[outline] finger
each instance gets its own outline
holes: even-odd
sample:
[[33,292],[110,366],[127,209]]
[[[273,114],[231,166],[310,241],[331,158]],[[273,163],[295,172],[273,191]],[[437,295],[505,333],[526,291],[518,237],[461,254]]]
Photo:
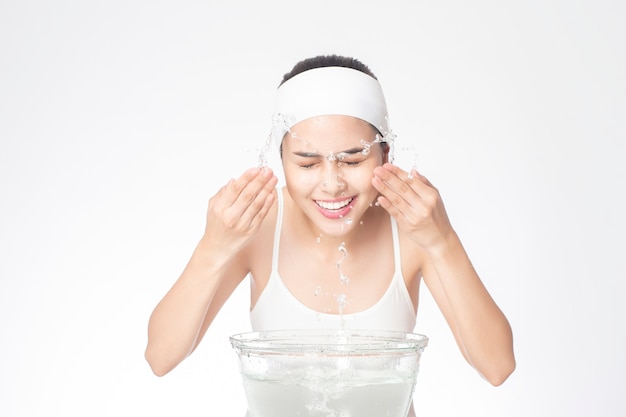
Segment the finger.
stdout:
[[437,188],[428,180],[428,178],[421,174],[415,169],[411,169],[411,176],[416,180],[412,183],[414,184],[414,189],[417,193],[427,204],[434,205],[440,198],[439,192]]
[[426,177],[420,173],[414,168],[411,169],[410,177],[419,179],[421,182],[432,188],[435,188],[432,184],[428,179],[427,177]]
[[248,208],[242,217],[242,222],[248,229],[253,231],[259,227],[267,215],[275,200],[275,194],[271,192],[267,194],[260,194],[258,199],[253,202]]
[[220,208],[222,210],[229,208],[233,205],[247,184],[257,176],[259,172],[258,168],[252,168],[245,171],[238,179],[230,179],[216,194],[213,198],[215,206]]
[[270,171],[269,172],[263,173],[254,179],[242,192],[240,198],[243,203],[247,203],[246,210],[255,213],[260,210],[267,196],[273,194],[278,180]]
[[248,228],[260,222],[266,215],[273,202],[274,196],[273,195],[278,179],[269,171],[259,175],[245,187],[237,201],[242,210],[241,215],[241,224]]
[[377,200],[379,204],[383,208],[400,223],[408,221],[407,216],[414,210],[413,206],[418,206],[419,202],[419,198],[414,196],[414,200],[412,204],[408,202],[404,199],[403,195],[395,190],[379,177],[374,177],[372,181],[373,186],[377,189],[380,194]]
[[408,173],[396,167],[390,166],[391,167],[384,166],[376,169],[374,173],[373,185],[378,191],[390,201],[390,203],[399,208],[404,204],[414,205],[418,203],[419,197],[416,192],[412,187],[412,180],[408,180]]
[[265,168],[258,171],[248,183],[242,189],[237,198],[237,203],[242,204],[246,207],[253,203],[258,197],[260,193],[265,193],[263,199],[269,190],[270,193],[277,181],[272,171],[268,168]]
[[225,220],[226,224],[233,226],[238,223],[241,217],[258,193],[265,187],[271,190],[277,181],[270,170],[264,174],[257,168],[246,170],[239,178],[230,180],[218,193],[210,202],[210,204],[216,212],[221,213]]
[[242,191],[256,178],[262,173],[262,170],[258,168],[250,168],[243,173],[240,177],[233,181],[232,180],[230,191],[234,194],[235,198],[239,197]]
[[381,194],[378,201],[380,205],[384,208],[400,223],[413,224],[417,224],[419,220],[428,216],[432,209],[436,204],[436,200],[438,196],[437,192],[424,183],[420,175],[413,169],[411,175],[400,168],[390,164],[379,168],[375,171],[375,176],[372,182],[374,186]]
[[398,221],[400,222],[404,219],[404,215],[383,195],[382,195],[377,198],[377,201],[378,205],[385,209],[388,213]]
[[391,173],[396,176],[402,180],[410,179],[410,175],[409,173],[398,166],[390,163],[385,163],[380,167],[384,170]]
[[[399,192],[406,191],[406,187],[404,184],[408,185],[417,195],[419,197],[423,199],[431,200],[436,196],[437,191],[426,177],[422,175],[414,168],[409,172],[405,171],[398,167],[392,164],[385,164],[377,171],[384,181],[388,182],[391,187]],[[389,175],[390,173],[394,175]]]

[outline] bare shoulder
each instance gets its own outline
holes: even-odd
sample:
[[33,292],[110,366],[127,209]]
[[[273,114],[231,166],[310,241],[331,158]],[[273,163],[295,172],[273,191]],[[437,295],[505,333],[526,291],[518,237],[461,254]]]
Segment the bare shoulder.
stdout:
[[422,275],[428,264],[428,257],[424,250],[405,233],[399,230],[399,239],[401,256],[402,270],[403,276],[407,285],[411,292],[417,291]]
[[281,188],[276,188],[273,193],[275,198],[271,208],[265,217],[256,235],[245,250],[245,256],[249,264],[249,269],[254,280],[259,280],[264,281],[269,274],[271,267],[271,263],[273,244],[278,211],[278,197],[277,193],[282,192]]

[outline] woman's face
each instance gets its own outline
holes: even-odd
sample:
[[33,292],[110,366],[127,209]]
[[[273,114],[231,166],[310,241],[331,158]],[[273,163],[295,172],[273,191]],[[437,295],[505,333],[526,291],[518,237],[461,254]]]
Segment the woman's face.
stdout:
[[282,157],[286,183],[291,197],[320,233],[332,236],[346,235],[359,222],[377,196],[377,192],[371,185],[373,169],[387,160],[387,152],[377,143],[373,143],[376,138],[376,130],[368,123],[355,117],[336,115],[329,115],[307,119],[296,124],[283,140]]

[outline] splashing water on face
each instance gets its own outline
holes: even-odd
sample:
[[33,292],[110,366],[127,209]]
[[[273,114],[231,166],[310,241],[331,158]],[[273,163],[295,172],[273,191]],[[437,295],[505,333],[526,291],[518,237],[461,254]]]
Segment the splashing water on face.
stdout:
[[[287,133],[294,139],[305,140],[296,133],[290,127],[293,117],[289,115],[279,114],[272,117],[272,129],[270,133],[263,149],[263,153],[267,151],[271,145],[272,141],[280,142],[277,137],[274,136],[276,131]],[[374,144],[381,143],[387,143],[390,149],[389,156],[391,162],[393,162],[394,156],[394,145],[396,137],[394,132],[390,130],[383,134],[377,133],[372,141],[368,142],[362,139],[359,143],[363,146],[362,155],[366,156],[370,153],[370,149]],[[336,161],[341,162],[349,154],[345,152],[334,153],[332,152],[326,155],[327,160],[331,162]],[[260,158],[264,160],[266,158]]]
[[[364,156],[369,156],[372,146],[379,143],[385,143],[389,146],[388,161],[392,164],[396,156],[395,142],[396,136],[391,130],[383,134],[376,134],[374,140],[370,141],[361,140],[360,143],[363,148],[360,153]],[[288,115],[280,115],[272,119],[273,128],[271,128],[273,133],[277,127],[290,134],[291,138],[302,140],[296,133],[290,129],[290,120]],[[339,278],[342,285],[347,285],[350,281],[349,277],[343,272],[342,265],[348,254],[344,241],[337,247],[343,256],[335,263],[339,273]],[[272,142],[278,142],[272,133],[269,134],[259,154],[258,161],[259,168],[266,167],[268,163],[267,154],[272,146]],[[326,155],[327,160],[331,162],[337,162],[338,166],[342,165],[345,158],[351,156],[345,152],[334,153],[332,152]],[[408,179],[412,178],[414,169],[416,171],[417,161],[417,154],[414,147],[401,148],[402,152],[409,151],[413,153],[412,165],[408,175]],[[343,312],[345,307],[348,303],[346,294],[336,294],[339,312],[342,317],[343,324]],[[341,226],[342,231],[345,225],[350,225],[354,222],[352,218],[345,218]],[[316,297],[322,293],[322,288],[318,285],[313,292]],[[346,186],[338,174],[336,180],[338,186],[342,187]],[[380,206],[379,201],[370,202],[370,207],[376,206]],[[321,233],[316,239],[316,243],[321,243]],[[328,187],[328,180],[322,185]],[[358,224],[363,225],[363,221],[361,219]]]

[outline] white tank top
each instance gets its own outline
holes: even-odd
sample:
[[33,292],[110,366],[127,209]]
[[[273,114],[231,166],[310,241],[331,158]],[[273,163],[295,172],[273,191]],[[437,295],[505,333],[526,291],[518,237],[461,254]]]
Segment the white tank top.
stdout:
[[272,267],[267,284],[250,313],[251,326],[253,331],[296,329],[353,329],[386,330],[413,332],[416,322],[416,313],[402,275],[397,226],[395,220],[391,217],[395,270],[394,275],[389,286],[383,296],[372,306],[362,311],[343,315],[318,312],[302,304],[287,288],[278,273],[278,258],[283,215],[283,199],[282,190],[278,190],[278,210],[274,238],[272,261]]

